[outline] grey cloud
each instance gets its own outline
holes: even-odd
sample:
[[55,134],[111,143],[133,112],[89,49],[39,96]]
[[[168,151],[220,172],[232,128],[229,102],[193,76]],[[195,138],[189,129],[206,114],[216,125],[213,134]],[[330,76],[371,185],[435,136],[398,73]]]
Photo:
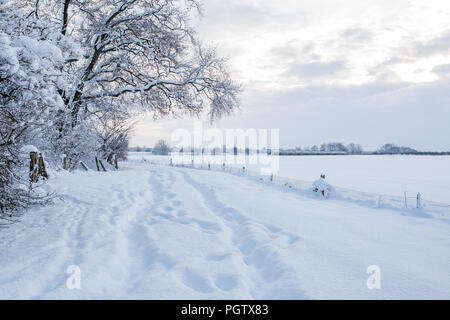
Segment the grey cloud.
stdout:
[[309,62],[307,63],[299,62],[291,64],[285,74],[287,76],[295,77],[300,79],[304,78],[309,79],[317,78],[321,78],[333,76],[346,70],[346,65],[344,61],[332,61],[330,62]]
[[[416,41],[415,35],[405,36],[396,43],[386,43],[387,49],[396,50],[388,54],[393,56],[367,71],[378,80],[368,84],[353,86],[319,86],[320,80],[345,75],[347,68],[345,54],[356,46],[371,48],[371,42],[380,29],[376,27],[372,30],[357,24],[345,30],[337,29],[328,37],[317,38],[312,33],[312,43],[301,39],[277,46],[266,52],[267,60],[261,68],[284,72],[282,79],[277,78],[270,81],[254,81],[247,83],[242,98],[242,113],[221,122],[224,127],[255,128],[279,128],[283,147],[299,145],[309,145],[335,140],[359,142],[369,149],[390,141],[423,149],[450,149],[450,128],[447,123],[450,116],[450,77],[443,77],[434,83],[416,84],[402,82],[390,67],[397,64],[414,62],[419,57],[450,51],[450,30],[443,29],[441,35],[427,41]],[[239,1],[207,0],[205,4],[205,16],[200,29],[208,38],[227,45],[233,58],[240,54],[247,40],[268,33],[281,34],[287,30],[295,30],[309,25],[306,16],[293,9],[292,14],[270,12],[255,1],[249,1],[245,4]],[[323,49],[328,47],[327,39],[341,54],[330,61],[315,54],[319,45]],[[439,75],[450,75],[450,65],[439,65],[432,70]],[[290,90],[276,90],[273,85],[274,81],[290,84]],[[306,86],[292,88],[292,84],[300,82]]]
[[[345,86],[309,86],[286,90],[267,92],[259,91],[251,93],[244,99],[246,114],[235,118],[223,120],[223,128],[228,126],[258,128],[280,128],[281,146],[312,145],[327,141],[337,140],[345,142],[357,141],[367,149],[373,149],[390,140],[397,144],[409,145],[424,150],[450,150],[450,143],[448,139],[450,128],[447,123],[450,116],[448,88],[450,84],[450,79],[425,84],[413,84],[404,82],[390,83],[379,81],[363,85]],[[415,131],[419,134],[410,134]]]
[[304,41],[293,40],[295,41],[290,41],[281,46],[276,46],[271,48],[268,53],[275,58],[291,60],[296,59],[301,56],[310,57],[314,57],[318,56],[314,53],[315,43],[311,41],[303,42]]
[[342,86],[330,85],[313,85],[280,91],[274,91],[269,94],[265,94],[254,92],[248,92],[248,96],[256,96],[255,100],[263,99],[267,104],[272,105],[279,104],[292,107],[300,105],[304,106],[311,105],[318,106],[318,102],[323,99],[337,101],[341,101],[343,105],[350,101],[365,100],[374,97],[394,93],[402,89],[410,87],[411,84],[404,82],[389,83],[380,79],[373,82],[361,85]]
[[290,13],[275,13],[255,4],[236,1],[210,0],[204,3],[204,7],[205,15],[200,24],[203,32],[210,34],[211,37],[220,37],[224,34],[232,35],[237,38],[243,38],[256,36],[262,33],[281,29],[284,30],[288,26],[294,28],[306,20],[306,15],[302,12],[297,11]]
[[446,30],[441,36],[430,40],[426,42],[416,42],[413,46],[413,54],[420,56],[423,56],[450,51],[450,30]]
[[445,76],[450,74],[450,64],[442,64],[437,66],[432,69],[433,72],[439,75]]
[[373,67],[369,68],[368,71],[369,75],[373,76],[384,81],[395,82],[399,81],[399,76],[395,72],[390,69],[390,67],[397,64],[406,63],[410,63],[414,61],[414,59],[401,57],[393,56],[378,64]]
[[273,57],[276,59],[279,59],[291,61],[296,59],[298,55],[298,51],[293,48],[293,47],[289,45],[284,45],[286,46],[279,46],[271,48],[268,53]]
[[[304,145],[320,144],[324,141],[341,141],[346,143],[354,141],[362,144],[366,150],[374,149],[389,141],[402,145],[409,145],[418,149],[442,151],[443,149],[450,150],[450,128],[447,123],[450,116],[450,96],[448,92],[450,78],[424,84],[413,84],[404,82],[390,83],[379,81],[363,85],[345,86],[309,86],[286,90],[264,90],[260,87],[247,89],[243,96],[243,112],[215,123],[216,127],[223,129],[232,128],[279,128],[282,148]],[[133,145],[149,144],[148,135],[134,138]],[[167,131],[166,137],[170,137],[169,121],[160,121],[160,128]],[[156,125],[149,119],[148,130],[152,130]],[[155,135],[155,139],[163,136],[159,130]],[[181,127],[183,123],[175,122]],[[188,123],[186,128],[191,129]]]

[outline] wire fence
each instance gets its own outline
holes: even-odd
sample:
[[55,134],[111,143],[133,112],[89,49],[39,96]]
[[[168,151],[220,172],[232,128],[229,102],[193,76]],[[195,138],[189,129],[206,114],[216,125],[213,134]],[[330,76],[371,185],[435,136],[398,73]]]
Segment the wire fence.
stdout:
[[[450,204],[441,203],[425,199],[419,194],[412,195],[406,193],[400,196],[370,193],[341,187],[330,186],[329,199],[350,202],[365,207],[380,209],[388,209],[400,211],[404,214],[422,217],[436,217],[450,221]],[[154,160],[144,158],[127,161],[134,163],[145,163],[155,165],[167,166],[197,170],[206,170],[226,173],[245,178],[250,180],[277,188],[286,192],[290,192],[297,193],[310,198],[323,198],[320,193],[313,192],[313,182],[289,178],[276,175],[262,175],[258,173],[247,169],[245,166],[239,167],[205,163],[197,163],[193,162],[188,164],[173,163],[171,159],[163,160]]]

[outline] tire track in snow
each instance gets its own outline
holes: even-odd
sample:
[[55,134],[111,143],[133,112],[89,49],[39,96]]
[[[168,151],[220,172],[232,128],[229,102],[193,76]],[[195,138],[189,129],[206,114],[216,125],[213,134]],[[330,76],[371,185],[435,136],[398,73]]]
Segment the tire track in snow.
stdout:
[[[202,201],[209,210],[224,222],[232,232],[231,237],[231,242],[236,249],[242,254],[242,259],[251,271],[254,270],[258,273],[258,279],[252,283],[253,287],[252,296],[257,299],[283,299],[287,298],[294,299],[302,299],[306,298],[296,277],[295,272],[288,267],[282,260],[278,251],[285,249],[299,241],[299,237],[285,232],[279,228],[267,224],[263,224],[247,217],[238,210],[220,201],[216,195],[213,188],[196,181],[186,170],[182,171],[184,180],[194,188],[199,194]],[[275,241],[278,237],[284,237],[288,239],[287,243],[284,247]],[[226,279],[219,279],[218,286],[226,287],[230,282]],[[222,258],[217,256],[212,258]]]

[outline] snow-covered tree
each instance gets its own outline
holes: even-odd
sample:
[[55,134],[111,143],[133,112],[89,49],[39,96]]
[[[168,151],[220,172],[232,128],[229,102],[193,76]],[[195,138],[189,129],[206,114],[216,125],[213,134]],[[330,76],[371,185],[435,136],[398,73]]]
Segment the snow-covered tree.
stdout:
[[354,143],[350,143],[347,147],[348,152],[354,154],[361,154],[363,150],[363,148],[359,145]]
[[234,84],[226,70],[224,60],[218,57],[214,49],[201,44],[190,24],[192,15],[200,12],[200,4],[194,0],[0,0],[0,125],[0,149],[2,198],[5,188],[13,185],[13,177],[23,163],[19,163],[19,151],[24,144],[34,145],[50,159],[59,160],[62,153],[66,155],[72,168],[76,166],[79,160],[101,153],[108,159],[114,154],[125,158],[129,138],[128,115],[134,112],[151,111],[157,117],[173,114],[183,114],[198,115],[206,111],[211,120],[229,113],[238,106],[239,85]]
[[[122,114],[130,109],[154,112],[155,117],[173,114],[184,114],[197,115],[206,111],[212,120],[230,112],[239,105],[238,96],[240,87],[232,82],[222,59],[216,56],[215,49],[202,45],[190,23],[191,16],[201,12],[200,2],[193,0],[17,0],[16,4],[34,16],[53,24],[52,41],[62,48],[64,64],[61,68],[70,74],[70,79],[58,88],[64,105],[53,118],[51,131],[52,145],[59,153],[69,154],[74,161],[87,155],[85,151],[79,154],[72,146],[80,146],[80,135],[91,125],[86,123],[97,113],[111,113]],[[81,142],[86,144],[79,151],[90,150],[97,147],[86,142],[93,139],[87,138]],[[110,106],[103,103],[106,98],[114,101]]]
[[384,145],[376,152],[384,154],[392,154],[411,153],[417,153],[418,151],[409,147],[403,147],[405,146],[400,147],[394,144],[390,143]]
[[168,155],[171,149],[170,148],[170,147],[166,141],[162,139],[160,139],[155,145],[153,149],[153,152],[159,155]]
[[[178,113],[198,114],[206,110],[212,119],[228,113],[238,106],[238,97],[239,87],[232,82],[224,66],[224,61],[216,56],[215,50],[204,46],[198,41],[194,30],[189,24],[189,19],[194,12],[200,10],[200,4],[194,0],[179,1],[175,0],[67,0],[59,1],[57,6],[49,0],[40,4],[38,10],[53,20],[60,21],[60,31],[62,35],[70,35],[82,45],[80,57],[67,60],[67,64],[74,73],[73,81],[70,88],[60,93],[67,108],[58,117],[62,137],[92,113],[98,112],[104,106],[98,103],[98,99],[115,98],[117,108],[136,107],[140,109],[153,111],[157,116]],[[28,1],[30,10],[35,7],[35,1]]]
[[14,8],[12,2],[1,0],[0,5],[0,167],[0,211],[23,206],[30,201],[30,193],[26,186],[26,179],[19,170],[24,166],[20,151],[24,145],[29,144],[45,145],[43,134],[57,108],[64,105],[58,90],[58,84],[63,82],[61,69],[63,58],[60,48],[51,41],[50,36],[51,25],[39,20],[33,15],[27,15],[21,11]]
[[100,146],[100,156],[108,161],[112,165],[114,161],[115,156],[117,160],[126,160],[129,146],[129,142],[132,131],[133,123],[129,121],[129,116],[126,114],[107,113],[103,114],[97,114],[96,117],[95,130]]
[[347,152],[347,149],[342,143],[338,142],[334,142],[332,143],[328,143],[326,147],[327,150],[325,151],[334,152]]
[[320,146],[320,151],[323,152],[327,151],[327,145],[328,144],[324,143]]

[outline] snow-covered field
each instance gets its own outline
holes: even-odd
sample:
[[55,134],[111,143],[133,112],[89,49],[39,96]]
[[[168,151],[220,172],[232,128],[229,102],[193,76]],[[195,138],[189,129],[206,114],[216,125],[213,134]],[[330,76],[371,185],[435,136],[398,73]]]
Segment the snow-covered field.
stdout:
[[[334,186],[377,194],[403,197],[406,190],[408,197],[415,197],[419,191],[425,200],[435,201],[450,204],[450,156],[427,156],[393,155],[363,156],[357,155],[353,156],[279,156],[279,169],[278,176],[309,182],[316,180],[323,171],[326,175],[327,181]],[[158,156],[143,152],[134,152],[129,155],[130,160],[140,160],[144,158],[148,160],[167,164],[170,160],[170,156]],[[246,169],[258,173],[261,167],[257,165],[246,164]],[[195,163],[201,163],[201,156],[196,156]],[[234,167],[241,168],[242,164],[235,164]]]
[[[164,166],[134,161],[121,164],[121,171],[104,173],[94,172],[58,173],[43,187],[58,192],[64,199],[49,207],[32,209],[16,224],[0,230],[0,298],[41,298],[201,299],[382,299],[450,298],[450,231],[449,214],[444,207],[439,215],[426,210],[385,208],[337,197],[324,199],[304,190],[299,190],[270,182],[223,172]],[[79,266],[81,273],[81,290],[69,290],[66,285],[67,268],[72,265]],[[367,288],[367,268],[374,265],[379,267],[381,289],[372,291]],[[316,169],[310,168],[311,179],[316,177]],[[364,186],[371,188],[371,182],[367,181]]]

